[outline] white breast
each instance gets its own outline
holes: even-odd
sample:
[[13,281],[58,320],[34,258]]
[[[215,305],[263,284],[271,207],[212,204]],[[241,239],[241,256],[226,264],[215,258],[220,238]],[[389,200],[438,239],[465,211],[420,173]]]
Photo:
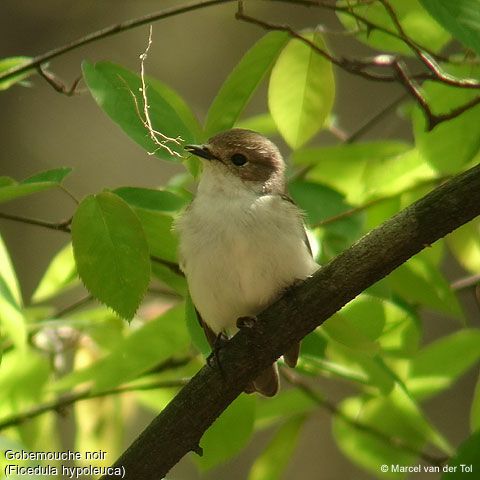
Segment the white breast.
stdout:
[[236,320],[242,316],[254,316],[275,300],[285,288],[297,279],[303,279],[312,274],[318,267],[312,258],[305,243],[302,217],[296,206],[277,195],[260,195],[243,189],[232,193],[228,198],[218,192],[199,189],[196,199],[177,222],[175,228],[180,238],[181,266],[186,276],[192,300],[204,320],[216,334],[224,330],[235,331]]

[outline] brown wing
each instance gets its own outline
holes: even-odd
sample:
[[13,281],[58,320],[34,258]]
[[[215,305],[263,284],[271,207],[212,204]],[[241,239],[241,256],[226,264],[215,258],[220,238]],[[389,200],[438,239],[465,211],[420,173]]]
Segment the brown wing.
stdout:
[[[311,247],[306,231],[305,225],[303,225],[304,238],[304,242],[311,256],[313,257],[313,255]],[[281,197],[285,200],[299,208],[295,201],[288,195],[286,194],[282,194]]]
[[[288,366],[294,368],[297,363],[300,350],[301,342],[299,342],[294,345],[283,355],[284,359]],[[303,225],[304,237],[304,242],[311,256],[313,257],[311,246],[307,235],[305,225]],[[283,194],[282,197],[284,200],[289,202],[298,207],[295,201],[287,194]]]

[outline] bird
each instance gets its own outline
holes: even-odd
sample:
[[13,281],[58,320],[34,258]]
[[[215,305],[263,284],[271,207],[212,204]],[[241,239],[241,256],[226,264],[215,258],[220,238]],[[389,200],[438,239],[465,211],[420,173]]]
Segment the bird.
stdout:
[[[285,163],[277,146],[265,136],[250,130],[235,128],[216,134],[202,145],[186,145],[184,149],[202,160],[203,168],[194,199],[176,220],[173,227],[179,239],[179,264],[186,278],[190,295],[210,346],[214,349],[220,339],[227,339],[236,333],[242,320],[255,319],[258,314],[278,299],[288,288],[312,275],[319,267],[313,257],[306,232],[303,213],[286,192]],[[268,397],[274,396],[279,390],[278,366],[274,363],[259,374],[244,390],[248,393],[257,392]],[[296,367],[300,346],[299,342],[283,354],[287,366]]]

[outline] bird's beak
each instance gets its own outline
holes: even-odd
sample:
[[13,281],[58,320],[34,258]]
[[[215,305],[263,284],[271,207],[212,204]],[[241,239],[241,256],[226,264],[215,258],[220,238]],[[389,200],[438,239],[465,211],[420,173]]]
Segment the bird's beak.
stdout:
[[208,160],[212,160],[216,159],[216,158],[212,153],[208,147],[204,145],[185,145],[184,150],[197,156]]

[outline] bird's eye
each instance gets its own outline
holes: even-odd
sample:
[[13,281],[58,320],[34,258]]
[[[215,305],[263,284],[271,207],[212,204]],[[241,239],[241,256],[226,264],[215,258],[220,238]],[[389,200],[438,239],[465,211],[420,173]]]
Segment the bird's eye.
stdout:
[[239,166],[241,166],[247,163],[247,159],[244,154],[236,153],[231,156],[231,161],[234,165]]

